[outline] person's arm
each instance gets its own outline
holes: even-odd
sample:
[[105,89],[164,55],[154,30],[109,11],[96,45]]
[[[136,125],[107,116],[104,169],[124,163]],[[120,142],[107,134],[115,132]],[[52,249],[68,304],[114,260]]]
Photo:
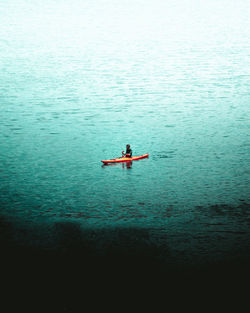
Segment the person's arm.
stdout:
[[132,153],[132,151],[129,153],[124,153],[124,151],[122,151],[122,155],[125,157],[131,157]]

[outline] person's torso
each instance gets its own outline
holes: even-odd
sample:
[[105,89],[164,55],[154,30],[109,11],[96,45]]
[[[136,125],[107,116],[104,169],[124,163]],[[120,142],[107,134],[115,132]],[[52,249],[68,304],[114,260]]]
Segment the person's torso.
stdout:
[[132,151],[129,147],[126,151],[126,154],[130,154],[130,157],[132,157]]

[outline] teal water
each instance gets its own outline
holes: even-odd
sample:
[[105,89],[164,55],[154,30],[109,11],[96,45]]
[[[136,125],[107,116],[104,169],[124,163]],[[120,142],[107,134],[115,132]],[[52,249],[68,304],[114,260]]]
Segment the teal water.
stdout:
[[[249,0],[238,1],[236,7],[234,1],[120,1],[38,1],[14,0],[0,3],[0,108],[1,112],[0,137],[1,146],[0,159],[0,171],[1,177],[0,196],[1,214],[35,223],[42,221],[73,221],[90,228],[135,227],[145,227],[159,230],[168,236],[168,241],[181,242],[183,236],[196,243],[200,240],[212,249],[220,234],[228,247],[219,246],[220,251],[234,247],[240,233],[246,234],[242,242],[244,250],[249,244],[250,162],[250,45],[249,40],[250,22],[248,18],[250,11]],[[123,164],[102,167],[101,160],[120,156],[128,142],[131,146],[134,155],[149,153],[149,158],[135,162],[129,167]],[[175,250],[185,249],[182,242]]]

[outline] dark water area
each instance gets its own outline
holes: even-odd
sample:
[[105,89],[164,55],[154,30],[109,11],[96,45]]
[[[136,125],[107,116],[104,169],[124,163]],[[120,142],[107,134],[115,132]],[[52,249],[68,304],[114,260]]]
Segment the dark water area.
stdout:
[[[249,227],[243,231],[235,225],[234,229],[220,230],[220,223],[211,225],[205,230],[198,232],[193,230],[193,238],[184,233],[164,234],[161,230],[147,227],[82,228],[79,222],[66,221],[34,224],[0,218],[1,273],[1,282],[4,290],[2,296],[8,295],[5,312],[14,312],[17,305],[26,311],[67,312],[78,312],[89,307],[100,310],[106,308],[117,310],[134,308],[143,310],[147,308],[157,310],[165,306],[172,310],[183,310],[183,302],[186,309],[199,309],[203,307],[209,310],[244,309],[248,298],[248,292],[250,252],[249,245],[250,236]],[[216,206],[210,209],[221,213],[230,210],[235,212],[237,208]],[[250,209],[247,203],[237,209],[242,212]],[[180,251],[175,251],[175,247]]]

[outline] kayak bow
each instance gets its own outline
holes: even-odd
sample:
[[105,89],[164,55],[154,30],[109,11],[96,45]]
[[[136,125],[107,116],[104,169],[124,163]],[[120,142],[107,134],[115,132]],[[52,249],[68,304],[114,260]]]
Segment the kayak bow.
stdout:
[[113,159],[107,160],[103,160],[100,162],[103,162],[105,164],[112,163],[127,162],[141,159],[146,158],[150,155],[148,153],[140,156],[126,157],[120,157]]

